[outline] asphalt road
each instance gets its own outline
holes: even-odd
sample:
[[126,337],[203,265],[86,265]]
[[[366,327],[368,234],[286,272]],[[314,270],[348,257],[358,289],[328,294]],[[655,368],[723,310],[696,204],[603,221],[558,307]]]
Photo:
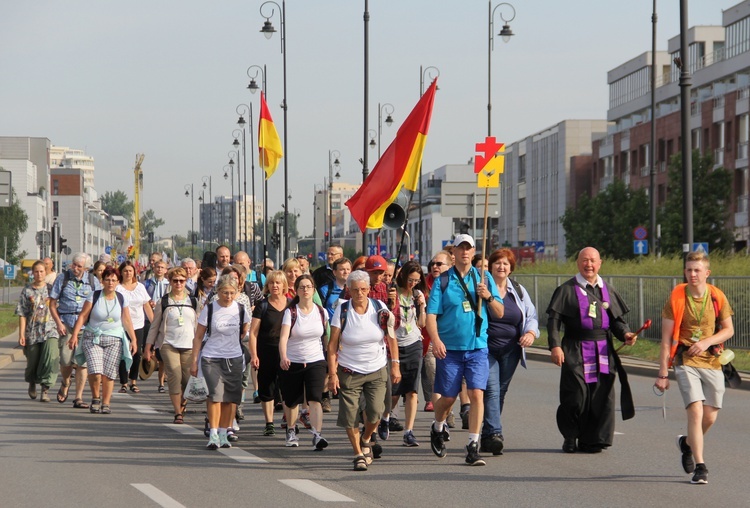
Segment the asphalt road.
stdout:
[[324,434],[332,444],[323,452],[312,452],[311,436],[302,430],[300,448],[286,448],[281,431],[274,437],[262,437],[263,423],[259,405],[248,404],[238,443],[226,452],[205,450],[202,406],[190,405],[184,426],[173,425],[167,395],[157,393],[155,378],[141,382],[142,394],[114,394],[111,415],[95,415],[55,401],[46,404],[28,399],[21,360],[0,369],[2,400],[0,407],[0,507],[77,506],[139,507],[276,506],[316,506],[333,502],[353,502],[363,506],[503,506],[526,507],[551,506],[600,507],[749,506],[746,458],[750,449],[747,426],[750,416],[750,392],[729,390],[718,422],[707,438],[708,485],[691,485],[682,470],[674,436],[685,431],[684,411],[676,391],[667,394],[667,419],[662,419],[662,400],[651,392],[652,378],[630,376],[638,414],[627,422],[618,421],[614,447],[598,455],[563,454],[554,416],[556,410],[558,369],[547,362],[532,361],[526,371],[519,369],[511,385],[504,414],[505,455],[488,458],[485,468],[463,465],[467,431],[454,430],[447,457],[440,460],[430,452],[428,430],[433,414],[419,411],[415,433],[422,446],[418,448],[403,448],[399,434],[384,443],[384,454],[365,473],[351,470],[352,453],[342,430],[335,427],[335,412],[325,415]]

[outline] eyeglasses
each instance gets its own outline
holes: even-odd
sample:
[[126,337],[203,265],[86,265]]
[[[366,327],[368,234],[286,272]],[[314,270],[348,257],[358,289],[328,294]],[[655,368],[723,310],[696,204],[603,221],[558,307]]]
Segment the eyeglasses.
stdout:
[[310,285],[301,285],[298,287],[298,291],[305,291],[312,290],[314,286]]
[[369,287],[366,287],[362,288],[350,288],[350,292],[355,293],[366,293],[370,291],[370,289]]
[[438,266],[438,267],[448,264],[443,262],[438,261],[434,261],[431,264],[434,266]]
[[172,278],[171,283],[176,284],[184,284],[186,283],[186,279],[173,279]]
[[421,278],[414,279],[410,278],[408,280],[407,278],[407,283],[412,284],[418,284],[421,280]]

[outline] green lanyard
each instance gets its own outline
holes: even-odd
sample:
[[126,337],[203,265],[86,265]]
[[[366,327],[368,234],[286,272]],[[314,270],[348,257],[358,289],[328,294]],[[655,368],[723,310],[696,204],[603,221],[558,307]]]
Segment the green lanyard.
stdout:
[[708,290],[704,293],[703,298],[703,304],[699,315],[694,304],[693,299],[690,295],[686,286],[685,290],[686,294],[686,298],[693,314],[697,317],[698,324],[699,328],[707,306],[708,298],[707,299],[708,294]]

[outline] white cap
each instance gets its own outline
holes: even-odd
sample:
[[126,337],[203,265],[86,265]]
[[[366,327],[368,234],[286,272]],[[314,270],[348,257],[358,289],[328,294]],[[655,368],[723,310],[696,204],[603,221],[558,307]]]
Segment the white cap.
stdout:
[[462,243],[469,243],[471,247],[471,248],[475,248],[475,242],[473,238],[469,235],[467,234],[460,234],[455,237],[455,238],[453,242],[453,247],[457,247],[458,246]]

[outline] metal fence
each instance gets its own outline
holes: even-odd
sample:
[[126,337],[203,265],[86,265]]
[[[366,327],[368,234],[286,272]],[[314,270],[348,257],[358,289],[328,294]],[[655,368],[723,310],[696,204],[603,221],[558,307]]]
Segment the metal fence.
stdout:
[[[636,276],[602,276],[605,281],[615,287],[630,308],[630,312],[626,315],[626,319],[632,330],[636,330],[648,319],[652,320],[651,328],[640,336],[658,342],[661,337],[661,311],[673,287],[682,282],[682,277]],[[750,349],[750,277],[710,277],[708,282],[718,287],[725,293],[734,312],[734,320],[735,336],[728,342],[732,347],[738,349]],[[527,290],[536,306],[539,317],[540,328],[545,328],[547,319],[546,310],[553,292],[561,284],[570,278],[570,275],[544,275],[526,274],[515,277]]]

